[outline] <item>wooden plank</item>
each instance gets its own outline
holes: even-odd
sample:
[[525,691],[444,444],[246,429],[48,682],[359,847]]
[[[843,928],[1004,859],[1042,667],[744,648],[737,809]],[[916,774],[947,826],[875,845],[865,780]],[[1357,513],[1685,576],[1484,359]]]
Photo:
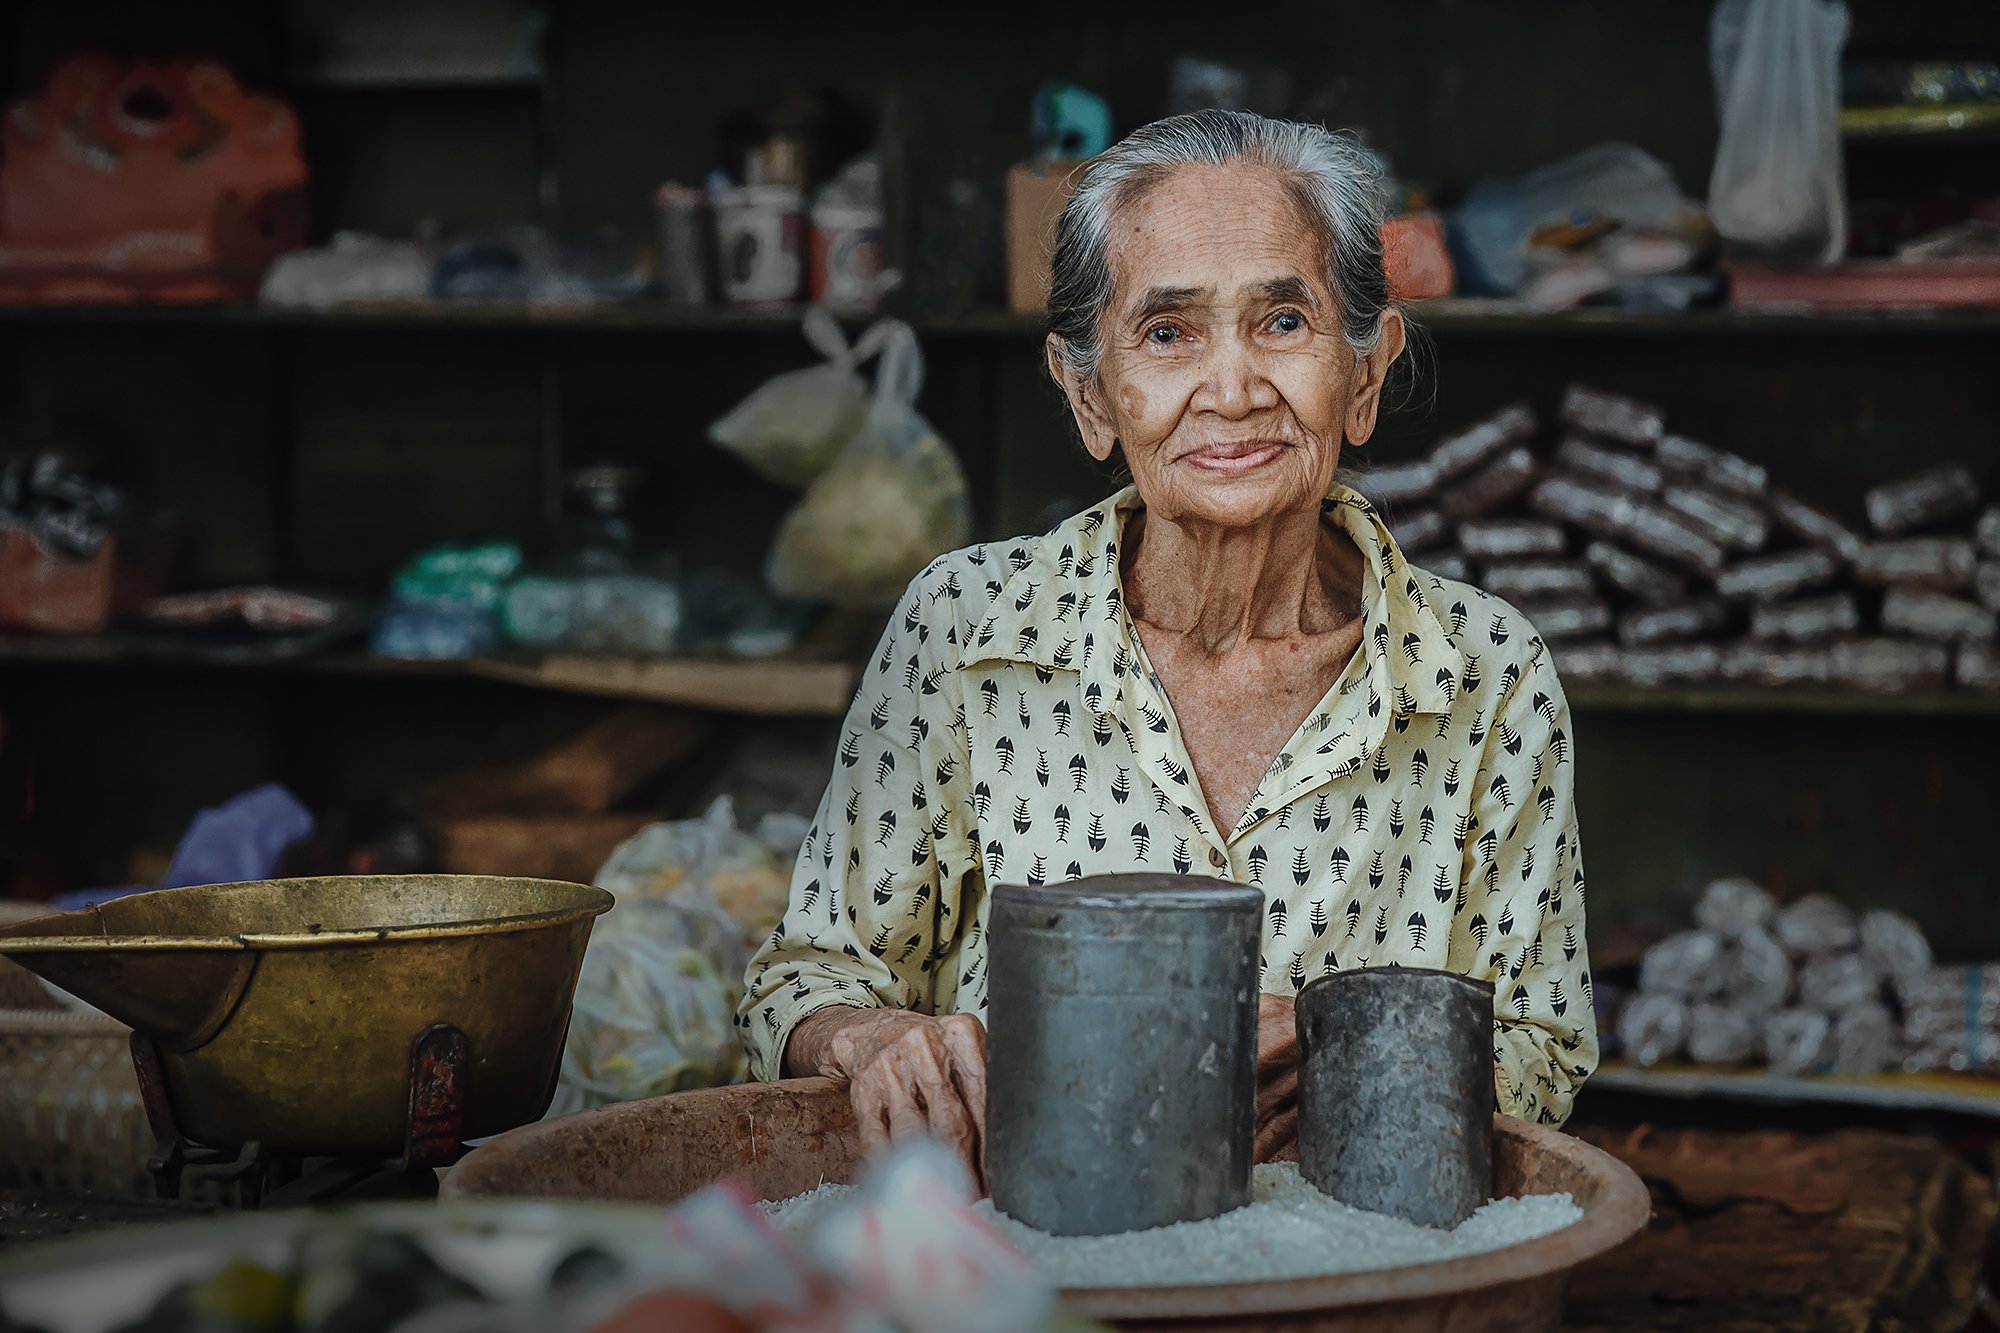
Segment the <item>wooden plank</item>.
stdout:
[[1602,1067],[1590,1076],[1589,1086],[1682,1101],[1714,1098],[1768,1105],[1826,1104],[1909,1110],[1945,1111],[2000,1120],[2000,1081],[1969,1075],[1911,1075],[1907,1074],[1782,1076],[1759,1070],[1730,1070],[1710,1068],[1639,1068],[1613,1062]]
[[840,716],[847,710],[857,683],[856,668],[839,661],[661,659],[619,659],[557,656],[532,664],[480,658],[465,665],[471,673],[486,678],[570,692],[665,703],[743,714]]

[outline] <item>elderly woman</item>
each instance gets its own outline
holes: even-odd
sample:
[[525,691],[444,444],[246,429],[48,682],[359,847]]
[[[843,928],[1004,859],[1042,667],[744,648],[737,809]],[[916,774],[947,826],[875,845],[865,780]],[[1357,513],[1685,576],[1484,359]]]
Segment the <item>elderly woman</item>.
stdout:
[[1134,484],[1045,534],[942,556],[914,582],[889,626],[844,727],[831,783],[800,855],[788,913],[751,966],[739,1020],[757,1077],[822,1074],[846,1081],[868,1144],[924,1132],[955,1146],[977,1170],[983,1123],[988,885],[1166,868],[1244,882],[1266,893],[1259,1069],[1259,1155],[1281,1148],[1296,1124],[1292,994],[1320,973],[1389,964],[1446,969],[1495,982],[1494,1079],[1503,1112],[1559,1124],[1596,1061],[1568,708],[1544,643],[1516,610],[1490,595],[1411,566],[1365,499],[1335,481],[1344,450],[1367,443],[1406,329],[1385,288],[1377,185],[1355,145],[1320,128],[1212,110],[1140,129],[1085,168],[1057,229],[1046,357],[1093,458],[1122,457]]

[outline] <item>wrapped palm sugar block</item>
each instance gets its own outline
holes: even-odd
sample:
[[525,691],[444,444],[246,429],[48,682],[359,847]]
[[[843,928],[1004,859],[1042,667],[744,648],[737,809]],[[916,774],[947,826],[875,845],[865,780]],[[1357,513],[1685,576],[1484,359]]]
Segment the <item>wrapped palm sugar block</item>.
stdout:
[[1650,1067],[1678,1057],[1684,1048],[1689,1028],[1689,1007],[1679,995],[1664,993],[1641,993],[1625,1005],[1618,1015],[1615,1031],[1627,1059],[1640,1067]]
[[1437,486],[1438,480],[1434,466],[1428,458],[1377,467],[1354,474],[1348,483],[1379,509],[1429,498]]
[[1887,1007],[1878,1000],[1871,1000],[1844,1010],[1835,1017],[1831,1037],[1831,1069],[1841,1073],[1871,1073],[1890,1068],[1900,1063],[1898,1031]]
[[1651,495],[1659,491],[1663,483],[1662,471],[1653,463],[1629,451],[1606,447],[1579,436],[1568,436],[1559,445],[1554,456],[1555,462],[1573,471],[1638,494]]
[[1581,562],[1567,561],[1492,562],[1483,568],[1480,583],[1487,591],[1504,599],[1515,602],[1593,597],[1596,589],[1589,567]]
[[1830,652],[1824,647],[1794,646],[1776,643],[1740,642],[1723,647],[1721,654],[1721,678],[1732,683],[1778,686],[1818,685],[1827,683],[1830,670]]
[[1973,587],[1975,595],[1980,604],[1990,611],[2000,612],[2000,559],[1981,560],[1976,568]]
[[1893,693],[1901,690],[1942,687],[1950,676],[1952,661],[1949,651],[1940,645],[1895,639],[1871,638],[1836,643],[1831,649],[1830,680],[1836,684],[1873,692]]
[[1819,1068],[1827,1057],[1832,1025],[1827,1015],[1811,1009],[1787,1009],[1771,1015],[1765,1022],[1762,1037],[1762,1051],[1765,1061],[1775,1073],[1795,1075]]
[[1480,469],[1449,487],[1440,495],[1440,507],[1447,518],[1455,522],[1493,513],[1511,504],[1532,485],[1540,469],[1532,454],[1524,447],[1513,447]]
[[1765,468],[1740,457],[1679,435],[1667,434],[1661,439],[1653,457],[1661,470],[1671,475],[1703,482],[1715,487],[1749,497],[1761,496],[1768,488],[1769,475]]
[[1974,540],[1980,552],[1987,557],[2000,558],[2000,504],[1986,507],[1977,521],[1974,531]]
[[1410,552],[1440,543],[1446,534],[1447,526],[1441,513],[1436,508],[1419,508],[1411,511],[1388,524],[1392,535],[1399,546]]
[[1440,482],[1454,479],[1492,462],[1512,446],[1531,437],[1536,429],[1535,417],[1524,404],[1513,404],[1469,428],[1438,443],[1430,455],[1430,461]]
[[1881,980],[1869,963],[1858,953],[1843,952],[1813,956],[1801,967],[1798,974],[1798,996],[1801,1004],[1831,1013],[1841,1011],[1872,999],[1879,995]]
[[1858,603],[1851,594],[1843,594],[1756,606],[1751,610],[1751,634],[1754,639],[1806,643],[1822,643],[1856,631],[1861,627]]
[[1484,560],[1561,556],[1566,547],[1565,533],[1558,524],[1525,520],[1493,519],[1474,519],[1461,524],[1457,534],[1460,548],[1468,556]]
[[1878,586],[1903,584],[1949,591],[1969,587],[1975,578],[1978,562],[1972,542],[1967,538],[1941,537],[1916,537],[1866,543],[1854,560],[1855,576],[1862,582]]
[[1864,543],[1854,530],[1831,515],[1782,491],[1772,491],[1768,497],[1769,508],[1778,527],[1803,541],[1829,549],[1842,559],[1851,562],[1857,558]]
[[1734,940],[1753,930],[1761,931],[1772,921],[1777,909],[1775,899],[1766,889],[1747,878],[1736,876],[1717,879],[1706,886],[1695,904],[1694,917],[1699,928],[1726,940]]
[[1733,1004],[1709,1002],[1691,1006],[1685,1050],[1690,1060],[1705,1064],[1740,1064],[1748,1061],[1756,1051],[1758,1040],[1758,1026],[1748,1011]]
[[1815,893],[1806,895],[1780,909],[1772,919],[1772,932],[1786,949],[1796,955],[1815,955],[1851,949],[1859,938],[1853,913],[1843,904],[1826,894]]
[[1607,542],[1594,540],[1584,550],[1584,560],[1608,583],[1641,603],[1656,607],[1671,606],[1687,596],[1687,582],[1682,576]]
[[1770,520],[1762,508],[1744,499],[1704,487],[1684,483],[1667,488],[1660,498],[1663,504],[1717,544],[1731,550],[1748,553],[1762,549],[1770,536]]
[[1725,558],[1722,548],[1658,505],[1640,501],[1607,485],[1570,474],[1558,474],[1542,480],[1529,495],[1529,507],[1545,516],[1573,523],[1600,537],[1618,539],[1672,563],[1693,568],[1712,578],[1722,570]]
[[1565,641],[1553,649],[1556,663],[1562,679],[1569,684],[1598,684],[1616,682],[1623,677],[1622,651],[1615,643],[1599,640]]
[[1728,627],[1732,614],[1728,605],[1716,599],[1702,599],[1667,608],[1634,611],[1619,618],[1616,628],[1620,641],[1628,645],[1643,645],[1713,637]]
[[1601,600],[1573,598],[1546,602],[1527,602],[1519,608],[1543,639],[1549,641],[1597,636],[1610,632],[1614,618],[1609,606]]
[[1576,429],[1630,446],[1650,449],[1658,445],[1664,433],[1664,412],[1659,408],[1617,395],[1579,385],[1572,385],[1566,391],[1558,414],[1562,422]]
[[1644,504],[1636,507],[1629,526],[1623,534],[1627,541],[1656,556],[1692,569],[1711,579],[1722,573],[1726,558],[1723,547],[1704,533],[1695,529],[1680,516],[1656,504]]
[[2000,691],[2000,649],[1991,643],[1970,643],[1959,646],[1954,660],[1953,679],[1959,687],[1987,691]]
[[1928,527],[1965,515],[1978,508],[1981,497],[1979,485],[1967,469],[1955,465],[1933,468],[1869,490],[1864,499],[1865,514],[1877,532],[1886,535],[1898,535]]
[[1940,593],[1904,587],[1890,588],[1883,600],[1880,621],[1883,630],[1941,642],[1992,640],[2000,626],[1993,612],[1974,602]]
[[1633,684],[1647,686],[1699,683],[1715,679],[1720,674],[1720,654],[1715,644],[1690,643],[1625,648],[1622,661],[1625,677]]
[[1794,974],[1789,956],[1769,933],[1760,928],[1744,931],[1730,946],[1724,989],[1732,1001],[1753,1013],[1766,1014],[1782,1007],[1790,995]]
[[1840,565],[1832,553],[1822,547],[1803,547],[1791,551],[1747,559],[1723,571],[1716,581],[1717,593],[1727,598],[1767,602],[1779,601],[1833,582],[1840,572]]
[[1858,933],[1861,955],[1878,974],[1893,980],[1926,973],[1934,965],[1932,950],[1920,927],[1908,917],[1891,911],[1877,909],[1863,913],[1858,924]]
[[1713,996],[1721,993],[1725,960],[1723,942],[1720,937],[1703,930],[1686,930],[1667,937],[1646,950],[1641,961],[1639,986],[1642,993],[1660,993],[1684,996]]

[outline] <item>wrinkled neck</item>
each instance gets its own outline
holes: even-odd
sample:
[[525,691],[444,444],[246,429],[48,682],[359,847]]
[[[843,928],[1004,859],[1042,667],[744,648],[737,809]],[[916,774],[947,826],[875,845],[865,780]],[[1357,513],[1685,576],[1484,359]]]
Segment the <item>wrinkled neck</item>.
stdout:
[[1170,517],[1142,509],[1128,517],[1124,538],[1123,572],[1128,608],[1136,621],[1184,637],[1211,655],[1222,655],[1256,640],[1279,640],[1333,632],[1359,615],[1360,555],[1343,531],[1324,522],[1316,506],[1245,526],[1225,526]]

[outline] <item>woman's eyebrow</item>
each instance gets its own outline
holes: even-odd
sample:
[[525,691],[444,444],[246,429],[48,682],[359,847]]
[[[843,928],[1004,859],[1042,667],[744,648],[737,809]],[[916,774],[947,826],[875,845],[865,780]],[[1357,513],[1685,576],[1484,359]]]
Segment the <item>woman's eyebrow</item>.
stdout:
[[1156,286],[1142,292],[1132,306],[1130,318],[1136,322],[1187,308],[1195,304],[1204,294],[1205,288]]
[[1316,307],[1318,302],[1310,284],[1300,276],[1290,275],[1284,277],[1268,280],[1251,289],[1267,301],[1275,303],[1291,302]]

